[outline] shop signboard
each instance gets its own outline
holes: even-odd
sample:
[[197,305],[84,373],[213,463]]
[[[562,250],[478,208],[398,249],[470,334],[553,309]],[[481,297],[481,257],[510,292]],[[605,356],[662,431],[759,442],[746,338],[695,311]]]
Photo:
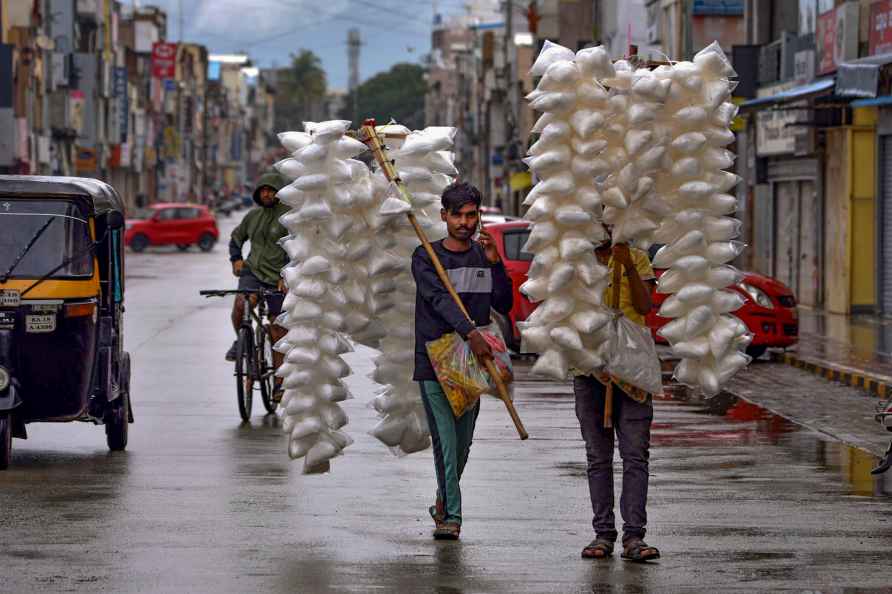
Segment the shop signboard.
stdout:
[[177,50],[177,43],[155,42],[152,46],[152,77],[159,79],[172,79],[175,75],[175,70]]
[[799,84],[805,84],[814,78],[815,68],[815,51],[812,49],[797,51],[794,56],[794,80]]
[[75,162],[75,168],[77,173],[91,173],[96,172],[98,164],[98,157],[96,149],[87,147],[77,146],[75,150],[76,155]]
[[[800,121],[801,111],[788,109],[786,105],[778,110],[770,107],[757,111],[755,119],[756,125],[756,154],[760,157],[794,153],[796,149],[796,129],[788,124],[794,124]],[[793,81],[761,88],[758,93],[760,97],[772,96],[791,89],[797,84]]]
[[869,55],[875,55],[892,52],[892,0],[880,0],[870,5],[869,27]]
[[821,13],[818,18],[816,35],[815,39],[818,55],[816,59],[818,75],[828,74],[836,70],[839,64],[858,57],[858,36],[860,24],[859,17],[859,6],[856,2],[838,5],[835,9]]

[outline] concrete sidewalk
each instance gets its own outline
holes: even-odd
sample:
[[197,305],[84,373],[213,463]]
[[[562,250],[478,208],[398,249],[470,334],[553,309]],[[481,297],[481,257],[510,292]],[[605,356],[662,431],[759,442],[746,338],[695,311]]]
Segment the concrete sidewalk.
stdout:
[[844,316],[818,311],[800,310],[800,343],[789,351],[773,356],[778,360],[821,376],[826,379],[863,389],[873,395],[883,398],[892,396],[892,320],[874,316]]

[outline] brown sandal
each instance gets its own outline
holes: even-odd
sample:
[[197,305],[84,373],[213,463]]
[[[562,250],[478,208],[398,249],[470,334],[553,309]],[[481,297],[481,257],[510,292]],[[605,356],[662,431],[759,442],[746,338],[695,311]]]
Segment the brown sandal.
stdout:
[[595,559],[606,559],[613,555],[614,542],[601,538],[596,538],[583,549],[581,553],[582,558]]
[[445,508],[441,499],[438,496],[436,499],[435,505],[429,507],[429,513],[431,517],[435,522],[435,526],[439,527],[445,520],[446,515]]
[[623,551],[620,557],[626,560],[638,562],[645,562],[660,559],[660,553],[657,548],[646,544],[643,539],[637,538],[633,538],[623,543]]
[[460,525],[453,522],[445,522],[440,524],[439,524],[433,532],[434,539],[439,540],[458,540],[460,533]]

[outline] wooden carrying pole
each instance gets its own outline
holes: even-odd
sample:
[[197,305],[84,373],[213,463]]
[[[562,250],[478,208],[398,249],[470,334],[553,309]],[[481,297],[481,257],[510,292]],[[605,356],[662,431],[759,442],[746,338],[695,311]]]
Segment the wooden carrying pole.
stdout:
[[[612,282],[609,305],[614,308],[618,309],[620,305],[620,295],[623,265],[614,260],[613,264],[614,268],[612,276]],[[608,376],[608,380],[605,392],[605,398],[603,427],[608,428],[612,427],[613,402],[613,391],[614,383],[612,377]]]
[[[388,180],[395,184],[403,200],[411,204],[411,196],[408,190],[400,179],[392,163],[386,155],[385,148],[376,130],[374,119],[368,119],[363,122],[361,140],[368,145]],[[445,270],[413,213],[409,211],[407,216],[425,250],[431,259],[439,278],[456,304],[468,320],[473,324],[472,320],[460,297],[455,290]],[[487,371],[496,385],[499,397],[505,405],[519,435],[521,440],[527,439],[528,435],[510,397],[506,386],[492,359],[487,359],[485,363]]]

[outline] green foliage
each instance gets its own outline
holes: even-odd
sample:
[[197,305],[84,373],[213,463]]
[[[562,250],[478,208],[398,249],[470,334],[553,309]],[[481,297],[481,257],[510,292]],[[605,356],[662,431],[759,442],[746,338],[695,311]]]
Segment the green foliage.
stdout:
[[322,67],[320,58],[310,50],[302,49],[297,55],[291,54],[291,66],[279,70],[275,103],[275,130],[303,130],[302,121],[317,119],[327,91],[326,74]]
[[[400,63],[393,66],[389,71],[378,74],[358,86],[358,112],[355,116],[361,121],[354,121],[352,126],[359,127],[362,119],[374,117],[380,125],[393,119],[411,129],[421,129],[424,125],[424,100],[426,89],[424,78],[424,69],[419,65],[407,63]],[[353,94],[348,94],[341,116],[345,119],[353,120]]]

